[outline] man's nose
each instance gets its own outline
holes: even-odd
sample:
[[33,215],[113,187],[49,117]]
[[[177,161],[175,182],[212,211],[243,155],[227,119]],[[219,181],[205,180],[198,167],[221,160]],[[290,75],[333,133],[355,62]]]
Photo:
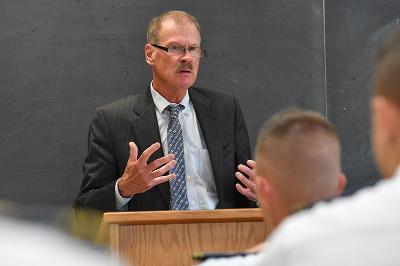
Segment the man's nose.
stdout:
[[190,48],[185,48],[181,57],[181,60],[184,61],[191,61],[193,60],[193,56],[190,54],[189,49]]

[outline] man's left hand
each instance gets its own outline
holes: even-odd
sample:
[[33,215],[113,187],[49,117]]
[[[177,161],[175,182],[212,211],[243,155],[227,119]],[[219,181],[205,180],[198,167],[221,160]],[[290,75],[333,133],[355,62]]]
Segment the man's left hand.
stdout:
[[[255,181],[254,183],[255,174],[254,170],[257,163],[253,160],[248,160],[247,162],[247,166],[242,164],[238,165],[238,170],[240,170],[235,173],[236,178],[239,179],[242,184],[238,183],[236,184],[236,188],[242,195],[246,196],[249,200],[256,201],[257,201],[257,197],[255,192],[256,188]],[[247,176],[248,178],[245,177]]]

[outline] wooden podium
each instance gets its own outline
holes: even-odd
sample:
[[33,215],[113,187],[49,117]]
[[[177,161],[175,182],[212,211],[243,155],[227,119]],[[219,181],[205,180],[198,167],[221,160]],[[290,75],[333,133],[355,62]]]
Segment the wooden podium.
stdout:
[[215,252],[242,251],[265,240],[269,230],[263,220],[261,209],[226,209],[221,210],[177,211],[127,212],[105,213],[103,220],[109,227],[109,238],[111,251],[117,261],[122,258],[131,265],[193,265],[192,254],[196,252]]

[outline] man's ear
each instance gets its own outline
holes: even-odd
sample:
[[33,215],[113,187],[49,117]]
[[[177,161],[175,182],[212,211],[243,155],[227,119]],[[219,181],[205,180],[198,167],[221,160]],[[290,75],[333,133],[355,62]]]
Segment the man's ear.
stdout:
[[339,177],[338,185],[337,190],[337,194],[338,196],[342,194],[345,188],[347,183],[347,179],[345,174],[342,172]]
[[144,50],[145,55],[145,59],[148,64],[152,66],[153,64],[154,66],[153,57],[154,50],[153,47],[150,45],[152,44],[146,44]]
[[270,202],[271,196],[271,186],[267,178],[263,176],[258,176],[255,178],[256,188],[257,198],[261,205],[265,207],[268,202]]

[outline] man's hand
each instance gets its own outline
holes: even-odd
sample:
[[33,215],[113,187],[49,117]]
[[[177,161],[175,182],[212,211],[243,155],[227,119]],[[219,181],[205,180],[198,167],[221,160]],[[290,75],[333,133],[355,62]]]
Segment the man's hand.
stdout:
[[[246,196],[249,200],[256,201],[257,201],[257,197],[255,193],[256,186],[254,180],[255,175],[254,171],[255,165],[256,167],[256,162],[252,160],[248,160],[247,162],[247,166],[246,166],[242,164],[238,165],[238,169],[239,171],[235,173],[236,178],[240,180],[240,181],[245,187],[238,183],[236,184],[236,188],[242,195]],[[248,178],[246,178],[245,174],[246,176],[247,174]]]
[[134,142],[129,142],[130,150],[130,155],[124,172],[118,183],[118,188],[121,196],[127,198],[131,197],[138,193],[142,193],[159,184],[171,180],[177,176],[175,174],[163,175],[173,168],[175,166],[176,162],[172,153],[155,160],[149,164],[146,163],[151,155],[160,148],[160,143],[155,143],[145,150],[139,158],[137,158],[138,154],[138,148]]

